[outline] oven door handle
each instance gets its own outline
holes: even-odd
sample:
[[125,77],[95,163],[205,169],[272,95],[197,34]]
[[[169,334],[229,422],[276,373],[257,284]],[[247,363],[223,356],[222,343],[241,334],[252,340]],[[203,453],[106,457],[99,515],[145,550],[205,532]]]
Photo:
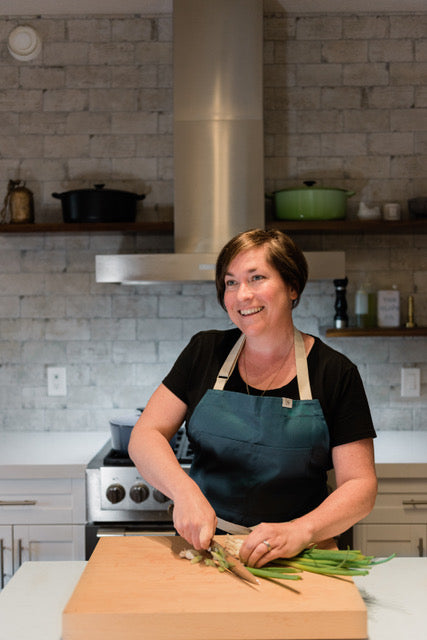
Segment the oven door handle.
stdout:
[[128,530],[124,528],[108,528],[104,527],[97,530],[96,535],[99,538],[107,537],[136,536],[175,536],[176,534],[175,530],[171,527],[170,529],[162,530],[161,529],[153,530],[141,528],[140,530]]
[[126,534],[125,529],[117,528],[99,528],[96,533],[97,538],[108,537],[116,537],[123,536]]

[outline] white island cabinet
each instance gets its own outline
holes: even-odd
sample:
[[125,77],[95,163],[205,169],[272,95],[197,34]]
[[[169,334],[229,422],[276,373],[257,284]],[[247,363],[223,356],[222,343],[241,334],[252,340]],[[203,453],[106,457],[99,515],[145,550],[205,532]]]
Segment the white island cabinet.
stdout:
[[378,492],[375,507],[369,515],[353,528],[353,546],[368,555],[387,556],[395,553],[399,556],[414,556],[425,557],[427,553],[427,432],[386,431],[388,432],[379,432],[375,444],[376,469],[378,478]]
[[85,469],[88,462],[108,439],[108,433],[94,432],[65,433],[61,432],[7,432],[0,434],[1,443],[0,452],[0,589],[6,584],[23,562],[45,560],[83,560],[85,556],[85,522],[86,518],[85,483]]

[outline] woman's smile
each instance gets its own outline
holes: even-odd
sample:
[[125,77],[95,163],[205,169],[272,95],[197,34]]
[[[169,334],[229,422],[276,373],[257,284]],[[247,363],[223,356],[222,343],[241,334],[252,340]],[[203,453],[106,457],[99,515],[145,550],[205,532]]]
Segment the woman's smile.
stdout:
[[240,315],[244,316],[245,317],[256,314],[263,310],[264,307],[263,306],[259,306],[259,307],[247,309],[243,309],[239,310]]

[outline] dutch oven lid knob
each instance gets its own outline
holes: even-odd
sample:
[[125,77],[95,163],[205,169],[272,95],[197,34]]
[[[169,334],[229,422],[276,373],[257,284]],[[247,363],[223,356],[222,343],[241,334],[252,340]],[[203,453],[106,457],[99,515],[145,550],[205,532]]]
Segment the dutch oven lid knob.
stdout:
[[104,188],[105,184],[95,184],[94,186],[96,190],[100,190]]
[[316,183],[316,181],[312,181],[308,180],[309,181],[304,181],[304,183],[302,183],[308,187],[311,187],[315,185]]

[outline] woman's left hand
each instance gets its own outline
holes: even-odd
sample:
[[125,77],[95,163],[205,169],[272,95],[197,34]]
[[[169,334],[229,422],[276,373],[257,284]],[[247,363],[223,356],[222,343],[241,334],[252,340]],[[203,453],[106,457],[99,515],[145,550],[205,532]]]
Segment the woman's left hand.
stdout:
[[289,558],[295,556],[310,544],[310,540],[308,536],[304,531],[301,524],[296,520],[291,522],[279,523],[262,523],[256,526],[245,540],[240,550],[240,557],[243,563],[253,567],[261,567],[267,563],[279,558]]

